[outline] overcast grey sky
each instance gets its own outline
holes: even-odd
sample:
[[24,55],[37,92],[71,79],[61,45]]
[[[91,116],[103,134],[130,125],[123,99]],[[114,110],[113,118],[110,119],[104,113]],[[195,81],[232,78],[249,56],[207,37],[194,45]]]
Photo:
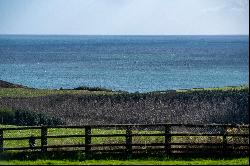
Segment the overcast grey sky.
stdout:
[[111,35],[132,35],[136,34],[141,35],[204,35],[243,34],[249,34],[249,0],[0,0],[0,34],[85,34],[90,35],[94,34]]

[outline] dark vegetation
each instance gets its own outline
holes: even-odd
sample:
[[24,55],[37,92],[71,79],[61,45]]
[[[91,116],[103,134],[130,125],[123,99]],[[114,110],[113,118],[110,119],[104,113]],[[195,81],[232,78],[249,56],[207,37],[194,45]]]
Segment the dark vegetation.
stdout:
[[[44,115],[60,119],[68,125],[104,124],[130,124],[139,123],[143,124],[166,123],[186,123],[195,124],[218,123],[224,123],[249,124],[248,98],[249,94],[249,89],[247,85],[242,87],[208,89],[176,90],[163,91],[147,93],[108,93],[104,92],[96,93],[92,90],[103,90],[105,89],[78,87],[80,93],[83,89],[83,94],[55,94],[43,96],[31,97],[0,97],[0,108],[13,108],[13,110],[24,110],[32,112],[32,114]],[[91,92],[85,93],[88,88]]]
[[[81,90],[93,92],[93,91],[97,92],[95,91],[106,92],[111,92],[124,93],[128,93],[128,92],[120,90],[115,91],[115,90],[110,89],[102,87],[93,87],[82,86],[75,88],[71,89],[65,89],[67,90]],[[62,88],[61,88],[59,89],[62,90],[66,90]]]
[[0,88],[27,88],[27,87],[22,85],[10,83],[2,80],[0,80]]
[[104,88],[98,87],[88,87],[82,86],[80,87],[75,88],[72,90],[82,90],[95,91],[103,91],[112,92],[112,90]]
[[1,116],[0,122],[1,124],[16,125],[25,125],[29,126],[44,125],[52,125],[52,126],[56,125],[60,125],[65,124],[59,118],[51,117],[41,113],[31,112],[33,111],[18,110],[14,110],[10,108],[0,108],[0,118]]

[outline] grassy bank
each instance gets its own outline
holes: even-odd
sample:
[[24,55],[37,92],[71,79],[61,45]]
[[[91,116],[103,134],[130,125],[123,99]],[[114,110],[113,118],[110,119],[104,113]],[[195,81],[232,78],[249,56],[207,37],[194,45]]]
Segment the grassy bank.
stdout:
[[180,89],[176,91],[179,92],[185,92],[200,91],[205,91],[203,90],[208,91],[246,91],[244,90],[249,91],[249,85],[242,85],[240,86],[228,86],[222,87],[206,88],[201,88],[185,89]]
[[114,91],[96,87],[98,88],[81,87],[73,89],[63,89],[59,90],[53,89],[40,89],[20,88],[1,88],[0,86],[0,97],[15,97],[13,98],[20,97],[36,97],[52,95],[61,95],[65,94],[72,95],[97,95],[95,96],[101,95],[99,96],[106,95],[119,95],[123,94],[128,95],[138,95],[159,94],[180,93],[187,93],[201,91],[230,91],[249,91],[249,86],[247,85],[244,85],[240,86],[230,86],[226,87],[210,88],[200,88],[186,89],[172,90],[160,91],[156,91],[145,93],[130,93],[119,91]]
[[77,95],[109,95],[118,94],[118,92],[104,91],[98,91],[80,90],[56,90],[40,89],[36,89],[18,88],[0,88],[0,97],[36,97],[52,95],[60,95],[64,94]]
[[208,159],[202,158],[154,158],[142,159],[120,160],[86,160],[82,161],[72,160],[37,160],[33,161],[29,160],[24,161],[18,160],[14,160],[8,161],[4,160],[0,161],[0,165],[100,165],[98,164],[105,165],[249,165],[249,158],[245,157],[241,157],[237,158],[224,158],[218,159],[206,158]]

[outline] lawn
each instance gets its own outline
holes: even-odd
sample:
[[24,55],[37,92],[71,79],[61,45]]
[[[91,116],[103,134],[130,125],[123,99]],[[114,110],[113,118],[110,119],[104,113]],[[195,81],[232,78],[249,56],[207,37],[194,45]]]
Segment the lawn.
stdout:
[[[223,140],[223,136],[171,136],[171,143],[217,143],[221,144]],[[156,143],[164,143],[166,137],[162,136],[133,136],[132,142],[142,144],[144,145],[136,148],[144,149],[147,148],[152,148],[147,144]],[[72,137],[70,138],[48,138],[47,145],[71,145],[84,144],[86,138],[82,137]],[[40,129],[31,129],[27,130],[16,130],[4,131],[4,138],[11,138],[36,136],[40,136]],[[48,128],[47,136],[70,135],[85,135],[85,129],[57,128]],[[92,137],[91,142],[93,144],[124,144],[126,141],[125,136],[119,136],[117,137]],[[28,140],[4,140],[4,148],[23,147],[29,147]],[[121,130],[113,128],[109,129],[92,129],[92,135],[101,134],[103,135],[108,134],[125,134],[126,132],[125,130]],[[247,143],[250,139],[246,138],[228,136],[226,141],[230,144],[239,143]],[[132,130],[132,134],[154,134],[158,133],[160,134],[164,134],[164,128],[161,130],[150,130],[146,131],[140,130]],[[236,130],[228,130],[229,133],[235,133],[233,132],[242,133],[247,133],[249,132],[248,128],[242,128],[236,129],[238,128],[232,128]],[[98,150],[111,148],[109,147],[92,147],[93,151],[94,149]],[[12,125],[0,125],[1,128],[12,127],[17,127]],[[36,139],[36,146],[40,146],[41,142],[40,139]],[[80,150],[83,148],[73,148],[72,146],[72,150]],[[125,149],[121,145],[113,148],[118,148]],[[177,147],[178,149],[179,145],[172,145],[172,147]],[[183,147],[188,145],[180,145]],[[162,149],[165,146],[161,146]]]
[[0,165],[101,165],[153,165],[249,165],[249,157],[229,158],[214,159],[210,158],[177,158],[171,157],[173,158],[156,158],[140,159],[118,160],[107,159],[105,160],[86,160],[82,161],[72,160],[33,160],[35,161],[29,160],[24,161],[18,160],[9,160],[11,161],[4,160],[0,160]]
[[[52,165],[50,164],[57,165],[117,165],[249,165],[249,157],[227,157],[223,158],[213,157],[176,157],[172,156],[168,157],[160,156],[156,156],[152,157],[148,156],[142,158],[140,157],[136,158],[137,156],[127,160],[108,157],[107,160],[105,157],[99,160],[93,159],[88,159],[83,157],[79,157],[76,153],[71,153],[72,157],[69,155],[62,154],[62,152],[59,152],[59,158],[55,157],[42,157],[37,157],[39,158],[29,156],[30,153],[33,154],[33,152],[29,152],[25,151],[21,158],[17,157],[9,157],[7,153],[7,155],[0,155],[0,165]],[[7,131],[3,134],[5,138],[12,137],[20,137],[33,135],[38,137],[40,134],[40,130],[34,129],[32,130],[18,131]],[[59,144],[78,144],[84,142],[84,138],[60,138],[56,139],[48,139],[48,145]],[[80,134],[84,134],[84,129],[48,129],[48,135],[65,135]],[[111,138],[92,138],[92,143],[96,144],[109,143],[125,143],[125,137],[113,137]],[[164,142],[164,136],[148,136],[146,137],[138,137],[132,141],[134,142],[141,143]],[[207,142],[212,141],[211,138],[204,137],[190,137],[186,138],[180,137],[173,137],[171,141],[178,142],[185,142],[190,141],[203,142]],[[22,140],[20,141],[4,141],[4,147],[19,147],[28,146],[28,140]],[[113,129],[109,130],[98,129],[94,129],[91,134],[124,134],[126,130],[117,130]],[[10,127],[17,127],[12,125],[0,125],[1,128]],[[133,130],[133,133],[145,133],[145,131]],[[147,131],[147,133],[158,133],[162,131]],[[221,138],[214,138],[218,141],[221,141]],[[40,141],[39,139],[36,143],[39,145]],[[15,152],[11,152],[8,154],[15,154]]]
[[[84,135],[85,133],[84,129],[59,128],[49,128],[48,131],[48,136],[65,135]],[[40,136],[40,130],[38,129],[33,129],[29,130],[19,130],[5,131],[4,134],[4,138],[17,137],[19,137]],[[55,145],[74,144],[83,144],[85,140],[85,138],[74,137],[72,138],[48,138],[48,145]],[[108,137],[110,138],[104,137],[93,137],[92,139],[92,143],[94,144],[115,143],[125,143],[125,136],[120,136],[122,137]],[[158,143],[164,141],[164,136],[155,136],[151,137],[147,136],[149,137],[137,137],[133,138],[133,142],[142,143],[149,144],[147,143],[158,142]],[[4,142],[4,146],[5,148],[12,147],[28,147],[28,140],[5,140]],[[124,130],[118,130],[112,129],[108,130],[100,129],[92,129],[92,134],[124,134],[127,132]],[[16,127],[18,126],[10,125],[0,125],[1,128],[10,127]],[[148,131],[146,133],[161,133],[164,131]],[[137,130],[138,131],[133,131],[133,133],[145,133],[145,131],[141,131]],[[40,139],[36,140],[36,145],[40,146]]]

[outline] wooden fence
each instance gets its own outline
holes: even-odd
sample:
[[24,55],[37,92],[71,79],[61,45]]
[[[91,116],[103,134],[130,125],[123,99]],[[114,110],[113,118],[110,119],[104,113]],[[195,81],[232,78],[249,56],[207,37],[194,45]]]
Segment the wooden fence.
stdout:
[[[125,153],[128,155],[135,153],[146,152],[160,152],[168,154],[179,153],[202,153],[200,152],[209,153],[240,153],[249,154],[249,125],[210,124],[204,125],[180,124],[152,124],[148,125],[142,124],[118,124],[116,125],[97,125],[75,126],[42,126],[20,127],[16,127],[0,128],[0,152],[13,150],[18,151],[39,151],[43,152],[55,150],[73,150],[77,148],[86,153],[86,154],[99,153]],[[73,144],[49,144],[47,139],[73,139],[73,137],[82,139],[81,143]],[[65,134],[49,135],[47,130],[56,129],[60,129],[75,130],[80,130],[84,134]],[[21,137],[14,136],[10,133],[24,133],[31,130],[39,130],[39,134],[35,136],[27,134]],[[97,129],[104,131],[123,131],[123,133],[100,134],[91,132]],[[13,141],[21,141],[26,142],[28,146],[13,146],[16,144],[10,143]],[[107,141],[113,138],[117,138],[120,137],[124,138],[124,142],[113,142]],[[98,138],[104,141],[101,143],[94,143],[93,139]],[[145,142],[139,140],[151,139],[151,141]],[[8,141],[10,146],[6,146]],[[133,140],[137,137],[137,141]],[[155,139],[156,137],[162,139]]]

